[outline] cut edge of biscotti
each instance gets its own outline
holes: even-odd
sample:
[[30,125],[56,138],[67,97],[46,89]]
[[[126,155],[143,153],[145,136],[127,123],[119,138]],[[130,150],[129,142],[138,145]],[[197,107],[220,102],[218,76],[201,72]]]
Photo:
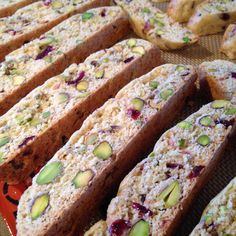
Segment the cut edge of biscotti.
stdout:
[[[37,39],[36,39],[7,55],[5,60],[1,65],[0,71],[2,79],[0,83],[2,86],[3,91],[0,95],[0,102],[1,106],[0,111],[0,115],[5,112],[29,92],[37,86],[41,84],[47,79],[63,71],[69,64],[79,62],[91,53],[102,48],[110,46],[116,42],[128,32],[128,20],[125,13],[120,8],[115,6],[105,7],[94,8],[80,14],[71,17],[58,25]],[[113,36],[109,38],[100,39],[108,33],[105,31],[113,32]],[[64,39],[67,43],[66,47],[63,40],[62,41],[63,34],[66,34]],[[84,26],[88,26],[88,31],[84,31]],[[89,27],[91,21],[95,27]],[[70,24],[72,25],[74,30],[71,30]],[[64,33],[60,33],[62,29]],[[74,33],[78,31],[78,35]]]
[[167,14],[163,12],[159,9],[153,4],[147,0],[143,1],[134,1],[129,3],[125,3],[124,0],[116,0],[115,2],[119,5],[126,11],[130,18],[131,25],[133,26],[133,30],[141,37],[150,41],[156,45],[163,50],[172,50],[177,49],[193,44],[197,42],[199,38],[187,28],[177,22],[174,22]]
[[228,0],[224,1],[224,0],[219,1],[215,0],[211,0],[209,1],[205,1],[198,5],[193,14],[190,18],[187,27],[200,36],[215,34],[224,31],[227,26],[231,23],[234,23],[236,20],[236,3],[233,1]]
[[[126,235],[135,235],[139,232],[143,232],[143,235],[153,235],[171,233],[178,222],[179,218],[190,203],[188,199],[192,199],[192,193],[201,186],[201,181],[207,178],[210,172],[216,164],[215,158],[219,159],[219,150],[223,148],[229,136],[235,131],[236,111],[236,106],[228,101],[224,100],[216,100],[204,106],[198,111],[194,113],[163,134],[157,142],[153,150],[148,157],[138,164],[124,179],[121,183],[118,192],[117,197],[113,198],[108,208],[106,222],[108,226],[104,226],[104,221],[99,222],[94,226],[99,228],[105,236],[108,231],[111,235],[118,230]],[[96,229],[92,227],[90,233]],[[101,223],[103,227],[98,227]],[[210,136],[211,133],[215,135]]]
[[193,13],[198,4],[199,4],[204,0],[171,0],[167,8],[167,13],[173,20],[178,22],[181,23],[187,22]]
[[[235,211],[234,206],[234,202],[236,197],[235,192],[236,194],[236,177],[234,177],[223,190],[216,195],[210,202],[205,209],[202,216],[200,221],[196,226],[190,235],[191,236],[204,235],[208,233],[211,233],[212,229],[211,225],[216,225],[216,229],[214,226],[214,232],[220,233],[224,233],[224,235],[234,235],[236,231],[235,230],[235,221],[233,218],[234,214],[232,214],[232,211],[236,212]],[[101,230],[101,227],[97,228]]]
[[[86,207],[86,202],[85,197],[91,199],[90,192],[100,184],[101,189],[103,185],[103,179],[107,172],[119,159],[125,161],[125,154],[127,159],[127,153],[121,153],[126,146],[131,148],[130,144],[150,123],[156,121],[162,111],[166,110],[170,101],[178,100],[178,95],[183,92],[184,88],[189,91],[190,85],[193,86],[196,78],[196,72],[192,66],[166,64],[156,68],[147,74],[133,81],[127,85],[117,94],[115,98],[107,101],[102,107],[98,109],[87,118],[80,129],[74,133],[67,144],[54,155],[54,156],[45,166],[33,179],[32,186],[26,190],[22,197],[18,208],[17,221],[17,225],[18,235],[27,235],[27,233],[38,235],[42,228],[48,230],[61,218],[65,212],[70,212],[78,207],[77,214],[81,207]],[[58,187],[61,189],[60,194],[56,194]],[[173,117],[176,110],[176,106],[172,115]],[[83,206],[80,201],[83,201]]]
[[[105,100],[114,95],[123,86],[133,79],[135,75],[139,76],[148,71],[160,63],[160,50],[146,40],[131,38],[118,43],[110,48],[96,52],[88,57],[84,62],[77,65],[73,64],[61,74],[50,79],[43,84],[32,91],[0,118],[0,128],[2,132],[0,136],[0,179],[9,183],[16,183],[23,180],[35,169],[39,166],[45,163],[45,159],[50,157],[42,147],[40,150],[39,143],[35,146],[39,139],[44,143],[46,142],[49,147],[53,149],[50,154],[53,155],[61,143],[60,138],[67,137],[73,133],[83,119],[97,107],[101,105]],[[39,154],[41,157],[39,163],[33,161]],[[49,134],[54,129],[58,129],[54,133],[52,138]],[[27,151],[34,146],[34,153]],[[138,66],[135,72],[131,70]],[[67,122],[71,118],[71,125]],[[28,160],[24,163],[26,156]],[[51,141],[50,137],[55,140]],[[30,166],[34,164],[34,168]],[[20,165],[22,169],[18,168]]]
[[213,60],[215,61],[203,62],[203,63],[199,65],[199,77],[201,88],[209,93],[209,92],[213,99],[225,99],[235,101],[236,99],[236,81],[235,83],[236,75],[236,64],[232,62],[225,60]]
[[230,59],[236,59],[236,23],[232,24],[230,24],[227,28],[224,34],[223,39],[221,44],[221,48],[220,51],[224,53]]

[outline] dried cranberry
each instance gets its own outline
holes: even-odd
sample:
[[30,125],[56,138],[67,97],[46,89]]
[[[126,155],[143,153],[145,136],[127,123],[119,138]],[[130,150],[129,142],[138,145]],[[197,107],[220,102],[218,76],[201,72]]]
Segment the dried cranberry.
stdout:
[[138,203],[133,202],[132,205],[133,208],[139,211],[139,214],[141,217],[145,215],[150,216],[150,217],[153,216],[153,212],[149,209],[142,205]]
[[231,77],[235,79],[236,79],[236,72],[231,72]]
[[230,19],[230,15],[227,13],[222,13],[220,17],[222,20],[226,21]]
[[233,126],[234,122],[234,119],[228,120],[230,121],[221,119],[220,120],[216,120],[215,122],[216,124],[220,124],[224,125],[226,129],[230,126]]
[[97,61],[91,61],[91,63],[89,63],[95,67],[99,65]]
[[203,168],[204,170],[205,166],[195,166],[188,176],[188,180],[189,179],[195,178],[199,176]]
[[79,81],[83,79],[85,75],[85,72],[83,71],[81,71],[78,75],[76,79],[75,80],[71,80],[67,81],[67,84],[70,85],[77,85]]
[[109,229],[109,234],[112,236],[120,236],[126,231],[130,228],[131,228],[131,223],[128,221],[121,219],[119,219],[112,223]]
[[107,16],[106,15],[106,9],[104,9],[102,10],[100,15],[103,17]]
[[20,148],[26,145],[27,145],[27,143],[35,138],[35,136],[32,136],[25,138],[23,142],[18,146]]
[[49,6],[51,4],[52,0],[44,0],[44,2],[43,2],[45,6]]
[[175,163],[168,163],[166,164],[167,168],[174,169],[178,167],[179,169],[183,169],[183,165]]
[[36,60],[42,59],[43,58],[49,54],[50,52],[54,50],[52,46],[47,46],[42,52],[37,55]]
[[127,113],[132,119],[137,120],[141,113],[138,111],[131,108],[129,109],[128,109]]
[[146,21],[143,29],[143,32],[146,33],[151,29],[151,25],[149,21]]
[[134,59],[133,55],[132,57],[130,57],[124,60],[124,63],[128,63],[132,61]]

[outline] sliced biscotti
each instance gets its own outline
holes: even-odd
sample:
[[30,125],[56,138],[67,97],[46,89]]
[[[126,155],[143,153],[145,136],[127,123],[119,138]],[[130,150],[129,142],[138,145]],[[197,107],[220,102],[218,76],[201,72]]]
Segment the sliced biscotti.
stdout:
[[224,36],[223,35],[223,40],[221,46],[221,51],[225,54],[231,59],[236,59],[236,23],[234,24],[230,24],[226,30]]
[[205,0],[171,0],[169,4],[168,5],[167,12],[170,17],[175,21],[180,22],[187,22],[194,12],[195,9],[197,5],[198,5]]
[[235,22],[236,20],[236,1],[234,0],[208,0],[198,5],[193,15],[192,16],[189,20],[188,24],[188,28],[192,30],[195,33],[199,35],[206,35],[213,34],[224,31],[227,26],[231,23]]
[[[198,111],[162,135],[149,157],[137,165],[127,176],[121,183],[117,196],[111,202],[108,208],[107,217],[107,224],[110,235],[116,235],[116,231],[123,235],[127,235],[132,236],[139,232],[143,232],[141,236],[156,235],[171,235],[175,227],[186,210],[191,203],[193,198],[206,180],[216,165],[230,135],[235,131],[236,111],[236,106],[225,100],[217,100],[203,107]],[[231,113],[234,108],[235,112]]]
[[155,137],[175,116],[177,112],[183,105],[186,98],[193,91],[196,74],[192,66],[176,65],[168,64],[156,68],[149,73],[131,82],[120,91],[114,99],[108,100],[105,104],[86,119],[80,130],[73,134],[68,143],[54,155],[54,156],[40,172],[33,179],[32,186],[26,190],[22,197],[18,208],[17,219],[17,229],[18,235],[54,235],[71,226],[72,222],[77,223],[79,227],[82,227],[82,223],[89,215],[91,210],[101,201],[112,186],[131,168],[154,141]]
[[203,90],[210,90],[211,96],[215,99],[224,99],[231,100],[236,103],[236,64],[232,62],[224,60],[214,60],[216,61],[206,62],[202,63],[199,67],[199,77],[201,86]]
[[18,9],[30,4],[31,3],[38,0],[1,0],[0,3],[0,18],[3,17],[9,16],[16,12]]
[[3,60],[5,55],[19,47],[24,43],[29,41],[37,37],[43,33],[47,31],[57,24],[74,14],[83,12],[91,8],[106,5],[110,2],[107,0],[46,0],[36,2],[18,10],[14,15],[0,19],[0,60]]
[[150,41],[159,47],[164,50],[169,50],[181,48],[187,45],[195,43],[199,38],[191,32],[192,31],[176,22],[173,21],[168,15],[157,8],[156,5],[148,0],[135,0],[131,1],[119,0],[115,0],[114,2],[122,7],[129,15],[131,24],[135,32],[141,37],[146,39]]
[[30,91],[42,83],[47,79],[63,71],[70,64],[80,62],[92,53],[97,50],[110,46],[117,41],[127,33],[129,29],[129,22],[123,11],[118,7],[103,7],[90,10],[84,13],[73,16],[52,29],[40,37],[25,45],[8,55],[5,60],[0,66],[0,115],[5,112]]
[[236,217],[235,219],[236,213],[236,178],[234,178],[209,204],[204,211],[201,220],[190,235],[190,236],[217,235],[226,235],[231,236],[236,235]]
[[80,127],[83,120],[96,108],[102,105],[110,96],[114,95],[118,90],[132,79],[145,73],[160,63],[160,54],[158,49],[147,41],[135,39],[130,39],[117,44],[109,49],[103,50],[93,54],[85,60],[85,62],[78,65],[73,64],[61,74],[50,79],[41,86],[31,92],[4,115],[0,119],[0,180],[12,183],[19,182],[27,177],[36,168],[43,165],[71,135],[76,130]]

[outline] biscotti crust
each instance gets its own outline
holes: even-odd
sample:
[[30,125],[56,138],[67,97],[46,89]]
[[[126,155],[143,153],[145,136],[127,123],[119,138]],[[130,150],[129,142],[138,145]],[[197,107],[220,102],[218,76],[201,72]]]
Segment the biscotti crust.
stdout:
[[[36,38],[64,20],[77,13],[80,13],[85,11],[91,8],[93,8],[101,6],[109,5],[109,0],[89,0],[89,2],[80,6],[79,5],[72,11],[66,13],[54,19],[43,24],[39,25],[32,30],[24,33],[20,35],[16,36],[10,40],[5,42],[5,43],[0,44],[0,61],[2,61],[7,54],[14,50],[18,48],[25,43],[31,41],[31,40]],[[4,22],[4,18],[0,19]],[[32,4],[38,4],[36,3],[38,2],[34,3]],[[23,7],[20,11],[24,9]]]
[[[90,11],[94,11],[97,15],[104,10],[114,9],[116,14],[111,21],[111,15],[110,17],[110,21],[103,24],[94,32],[88,32],[82,42],[76,46],[70,47],[63,49],[63,45],[60,45],[59,48],[52,56],[54,61],[51,63],[43,65],[40,64],[42,62],[35,61],[35,65],[37,62],[41,65],[34,73],[24,74],[25,72],[22,73],[23,77],[26,77],[23,83],[21,84],[14,85],[14,80],[9,80],[13,82],[0,96],[0,115],[4,114],[9,109],[33,89],[41,84],[51,77],[62,72],[68,66],[73,63],[78,63],[97,50],[108,47],[115,43],[129,32],[129,24],[125,14],[117,7],[105,7],[103,8],[96,8]],[[11,54],[18,64],[22,63],[17,57],[18,50],[22,54],[21,57],[23,58],[28,56],[27,51],[36,48],[41,41],[37,39],[10,54],[6,57],[6,61],[2,65],[2,69],[6,65],[11,64],[12,61]],[[56,29],[65,25],[73,20],[73,23],[80,20],[81,15],[76,15],[57,26],[48,33],[56,31]],[[30,55],[29,61],[26,61],[26,68],[34,62],[34,56]],[[8,76],[4,75],[2,79],[7,81],[9,81]],[[98,18],[98,23],[102,24],[105,17],[101,17],[101,23]],[[57,51],[61,51],[65,51],[59,55],[56,54]],[[78,38],[82,37],[83,32],[79,32],[81,33]],[[5,73],[6,70],[1,70]],[[74,36],[72,40],[76,39]]]
[[[137,45],[142,45],[146,51],[141,57],[138,53],[135,59],[133,56],[133,61],[124,65],[122,70],[114,74],[114,77],[105,83],[95,91],[94,91],[82,102],[78,101],[71,109],[67,109],[65,114],[60,116],[60,120],[57,120],[35,138],[34,141],[17,150],[16,148],[16,152],[12,154],[11,158],[0,166],[0,179],[10,183],[17,183],[26,178],[32,171],[32,170],[38,166],[42,166],[71,135],[74,131],[80,127],[84,119],[96,108],[100,106],[110,97],[115,95],[118,90],[119,90],[132,79],[145,73],[160,63],[160,52],[156,47],[145,41],[141,40],[137,40]],[[99,57],[102,51],[94,54],[87,58],[85,62],[88,64],[93,63],[97,56]],[[31,92],[23,101],[34,97],[36,93],[44,88],[39,88]],[[13,113],[13,109],[18,110],[17,107],[21,107],[22,102],[11,109],[6,115],[7,117],[9,112]],[[46,88],[50,83],[54,81],[54,77],[43,85]],[[118,44],[113,47],[119,49],[119,44]],[[126,40],[120,44],[126,45]],[[107,50],[108,52],[113,50],[112,48]],[[73,65],[67,70],[73,69]],[[55,76],[55,81],[58,79]]]
[[[20,8],[25,6],[33,2],[35,0],[20,0],[16,1],[12,1],[11,3],[6,3],[5,6],[2,2],[2,7],[0,3],[0,18],[12,15],[14,13]],[[4,1],[7,2],[6,0]]]
[[[131,82],[120,91],[115,98],[109,100],[86,119],[80,130],[73,134],[68,143],[56,153],[49,163],[57,161],[62,162],[64,167],[63,174],[59,177],[60,181],[52,182],[48,185],[37,185],[37,175],[33,180],[33,184],[24,194],[21,199],[18,210],[17,223],[18,235],[27,235],[29,228],[27,225],[36,225],[30,228],[31,232],[36,235],[41,235],[41,228],[45,229],[47,235],[60,234],[74,222],[75,225],[78,220],[78,231],[82,233],[84,223],[92,211],[102,200],[111,187],[116,185],[117,183],[134,164],[138,162],[142,155],[154,141],[156,133],[163,129],[167,122],[174,118],[177,112],[183,104],[186,98],[191,94],[195,87],[196,73],[192,66],[172,65],[167,64],[156,68],[149,73]],[[32,221],[30,214],[31,203],[34,199],[35,194],[37,196],[46,192],[50,195],[51,207],[35,221]],[[92,180],[86,188],[82,188],[74,191],[70,184],[70,180],[78,170],[92,170],[94,175]],[[111,146],[113,151],[109,158],[98,158],[95,153],[96,147],[102,140],[107,140]],[[70,191],[70,200],[65,201],[64,196],[55,199],[54,194],[62,181],[65,187]],[[130,109],[132,99],[136,97],[135,101],[141,102],[136,96],[140,96],[146,100],[141,113],[136,112]],[[93,133],[98,134],[98,139],[95,140],[96,143],[90,143],[82,149],[84,143]],[[54,202],[59,200],[62,210],[58,211]],[[155,95],[156,86],[160,82],[158,89],[164,93]],[[172,92],[165,96],[167,87]],[[73,165],[67,165],[67,159],[74,163]],[[65,189],[58,190],[65,193]],[[56,219],[53,215],[59,216]],[[77,152],[77,148],[82,151]]]

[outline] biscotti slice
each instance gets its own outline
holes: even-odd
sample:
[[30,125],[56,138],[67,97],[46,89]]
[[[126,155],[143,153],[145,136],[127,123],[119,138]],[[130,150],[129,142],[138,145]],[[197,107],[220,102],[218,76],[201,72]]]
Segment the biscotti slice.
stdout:
[[205,0],[171,0],[169,4],[168,3],[167,11],[168,15],[175,21],[182,23],[183,22],[187,22],[194,12],[195,9],[197,5],[198,5]]
[[236,20],[236,1],[234,0],[207,0],[209,1],[205,1],[199,5],[197,7],[194,13],[189,20],[187,27],[190,29],[195,33],[202,36],[202,35],[206,35],[213,34],[224,31],[229,24],[235,22]]
[[129,29],[129,22],[123,11],[118,7],[102,7],[89,10],[82,14],[76,15],[66,20],[43,35],[38,39],[36,39],[8,55],[5,60],[0,66],[0,114],[4,113],[18,101],[29,92],[36,87],[41,84],[47,79],[62,72],[70,64],[80,62],[92,53],[97,50],[110,46],[117,41],[127,33]]
[[188,45],[195,43],[199,38],[191,32],[192,31],[176,22],[173,21],[168,15],[157,8],[156,5],[148,0],[136,0],[130,1],[120,0],[116,0],[115,3],[121,6],[129,15],[131,24],[136,34],[141,37],[148,40],[164,50],[171,50],[181,48]]
[[[50,79],[41,86],[31,92],[4,115],[0,119],[0,130],[1,134],[0,139],[0,181],[15,183],[22,181],[36,168],[43,165],[71,135],[72,133],[80,127],[83,120],[96,108],[100,106],[110,97],[115,94],[118,90],[132,79],[145,73],[160,63],[160,54],[158,49],[147,41],[137,39],[130,39],[117,44],[109,49],[103,50],[96,53],[87,58],[84,63],[78,65],[73,64],[61,74]],[[132,41],[132,47],[129,46]]]
[[223,35],[223,40],[221,46],[221,51],[225,54],[231,59],[236,59],[236,23],[232,24],[230,24],[226,30],[224,36]]
[[112,186],[131,168],[154,141],[156,136],[175,116],[177,112],[183,105],[186,98],[193,91],[196,74],[192,66],[176,65],[168,64],[156,68],[149,73],[131,82],[118,93],[115,98],[108,101],[85,120],[80,130],[73,134],[68,143],[58,151],[42,170],[33,179],[32,186],[27,189],[22,196],[19,204],[17,216],[17,229],[18,235],[59,235],[63,229],[70,227],[73,222],[82,228],[82,222],[87,218],[94,207],[101,201]]
[[219,235],[230,236],[236,235],[236,204],[235,206],[236,200],[236,178],[234,178],[209,204],[204,211],[201,220],[190,235],[191,236]]
[[16,12],[18,9],[30,4],[31,3],[38,0],[1,0],[0,3],[0,18],[3,17],[9,16]]
[[199,67],[199,76],[201,87],[205,90],[210,89],[211,96],[215,99],[223,99],[232,100],[232,102],[236,102],[236,64],[232,62],[224,60],[214,60],[216,61],[206,62],[202,63]]
[[[4,59],[5,55],[19,47],[23,44],[37,37],[43,33],[47,31],[57,24],[74,14],[83,12],[91,8],[110,4],[109,3],[109,0],[46,0],[33,3],[23,8],[18,10],[14,15],[0,19],[0,61]],[[84,20],[87,20],[86,16]]]
[[[142,232],[141,236],[158,235],[172,235],[175,228],[197,193],[214,169],[230,136],[236,129],[235,123],[236,119],[236,106],[225,100],[217,100],[204,106],[198,111],[163,134],[156,144],[152,153],[132,170],[121,183],[117,196],[111,202],[108,208],[106,221],[108,226],[109,235],[125,235],[131,236],[135,235],[139,235],[138,232]],[[235,112],[231,114],[233,108]]]

